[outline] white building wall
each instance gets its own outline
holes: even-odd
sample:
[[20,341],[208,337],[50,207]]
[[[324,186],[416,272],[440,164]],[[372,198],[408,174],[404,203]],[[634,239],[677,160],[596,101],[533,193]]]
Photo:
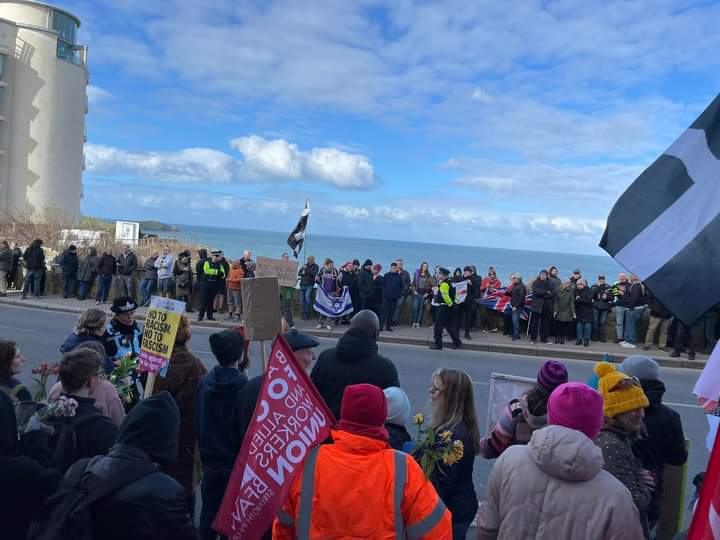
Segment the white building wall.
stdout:
[[77,224],[80,217],[80,200],[82,196],[82,174],[87,74],[86,68],[57,57],[57,34],[48,28],[51,8],[30,2],[9,2],[0,0],[0,18],[11,19],[18,25],[15,52],[8,80],[13,89],[11,113],[5,121],[8,136],[5,155],[0,157],[0,162],[6,159],[8,176],[5,204],[6,211],[13,212],[43,214],[48,211],[60,213],[67,220]]

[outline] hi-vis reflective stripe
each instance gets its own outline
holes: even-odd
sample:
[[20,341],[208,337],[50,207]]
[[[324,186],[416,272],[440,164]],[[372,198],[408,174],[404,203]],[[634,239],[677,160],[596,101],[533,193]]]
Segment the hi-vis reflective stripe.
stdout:
[[416,540],[429,533],[432,529],[436,527],[445,514],[446,508],[442,501],[439,497],[436,505],[432,512],[426,517],[417,523],[407,528],[407,540]]
[[[419,522],[406,532],[402,512],[402,505],[407,477],[407,454],[397,451],[393,451],[394,455],[395,474],[394,493],[394,514],[396,538],[401,539],[407,538],[411,539],[418,538],[436,526],[444,514],[445,507],[438,498],[438,504],[431,514]],[[319,449],[319,446],[310,450],[304,467],[300,493],[300,503],[296,540],[310,540],[310,531],[312,512],[312,504],[314,495],[316,462]],[[292,526],[294,522],[292,517],[281,511],[277,518],[282,525]]]
[[314,496],[315,479],[314,478],[319,445],[310,450],[304,469],[300,494],[299,522],[296,536],[298,540],[310,540],[310,532],[312,508],[312,504]]
[[396,538],[399,539],[405,538],[405,528],[402,516],[402,510],[401,508],[404,497],[405,486],[407,479],[407,471],[406,454],[395,450],[394,453],[395,475],[394,492],[394,513]]

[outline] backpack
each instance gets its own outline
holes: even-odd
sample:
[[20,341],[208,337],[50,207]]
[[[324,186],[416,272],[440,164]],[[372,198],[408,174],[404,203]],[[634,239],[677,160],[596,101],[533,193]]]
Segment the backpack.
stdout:
[[48,446],[51,456],[51,463],[53,463],[54,467],[64,472],[68,470],[72,464],[82,457],[87,456],[87,451],[77,436],[76,429],[81,426],[103,416],[99,411],[97,414],[89,414],[78,420],[74,417],[51,417],[44,422],[53,427],[53,432],[48,439]]
[[158,471],[152,463],[143,460],[128,466],[102,482],[97,482],[93,488],[87,490],[83,485],[87,467],[103,456],[99,456],[91,459],[83,459],[75,463],[69,470],[61,482],[57,492],[49,497],[35,516],[30,526],[27,540],[93,540],[95,536],[93,530],[93,512],[91,507],[95,502],[108,496],[133,482]]

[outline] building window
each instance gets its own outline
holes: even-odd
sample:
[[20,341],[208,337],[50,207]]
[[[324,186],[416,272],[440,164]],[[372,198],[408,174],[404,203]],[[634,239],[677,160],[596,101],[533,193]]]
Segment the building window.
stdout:
[[76,43],[77,24],[72,18],[65,14],[57,11],[53,11],[51,25],[52,29],[58,33],[57,52],[57,56],[62,59],[78,64],[80,63],[78,51],[75,45]]

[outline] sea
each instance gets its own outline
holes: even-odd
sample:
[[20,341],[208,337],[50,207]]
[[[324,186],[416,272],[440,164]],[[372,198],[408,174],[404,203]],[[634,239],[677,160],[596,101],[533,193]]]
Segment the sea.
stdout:
[[[337,267],[356,258],[362,263],[368,258],[383,265],[383,272],[389,269],[390,263],[399,258],[403,259],[405,268],[412,273],[423,262],[428,262],[431,270],[438,266],[444,266],[451,270],[473,264],[480,275],[486,275],[490,265],[496,268],[498,277],[504,284],[512,272],[520,272],[525,280],[538,274],[541,269],[553,265],[558,267],[561,279],[568,279],[575,268],[579,268],[590,284],[594,283],[598,275],[605,275],[610,282],[615,281],[621,268],[610,256],[603,256],[494,248],[479,246],[424,243],[401,240],[387,240],[316,235],[310,232],[307,236],[303,251],[298,255],[301,261],[308,255],[314,255],[320,265],[326,257],[332,259]],[[173,238],[185,243],[223,250],[228,258],[239,258],[245,249],[250,249],[254,257],[261,256],[280,258],[283,252],[291,252],[286,243],[288,234],[283,232],[184,225],[178,224],[175,232],[144,230],[162,237]]]

